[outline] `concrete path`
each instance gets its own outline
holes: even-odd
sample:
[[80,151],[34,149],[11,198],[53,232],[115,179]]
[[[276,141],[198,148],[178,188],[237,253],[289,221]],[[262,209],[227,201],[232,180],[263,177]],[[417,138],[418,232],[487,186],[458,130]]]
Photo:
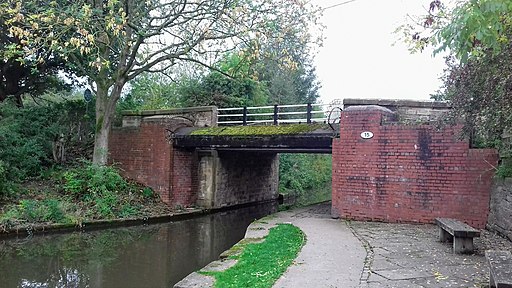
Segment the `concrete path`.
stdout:
[[298,227],[306,234],[307,241],[294,263],[275,284],[274,288],[301,287],[358,287],[363,269],[366,252],[361,243],[354,235],[344,222],[330,218],[330,203],[328,203],[288,212],[280,212],[276,222],[289,222]]

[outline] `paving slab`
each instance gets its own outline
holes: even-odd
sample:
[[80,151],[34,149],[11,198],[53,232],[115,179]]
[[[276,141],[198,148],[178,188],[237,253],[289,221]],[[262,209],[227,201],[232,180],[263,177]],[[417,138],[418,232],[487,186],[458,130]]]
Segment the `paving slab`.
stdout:
[[[486,239],[475,238],[476,253],[468,255],[453,254],[451,243],[442,243],[438,241],[437,227],[434,225],[400,224],[361,222],[350,222],[350,227],[363,243],[367,250],[367,270],[368,276],[364,277],[360,287],[394,287],[398,288],[407,287],[488,287],[488,270],[483,253],[489,247],[488,240],[494,237],[500,237],[485,232]],[[512,249],[512,243],[506,243],[504,249]]]

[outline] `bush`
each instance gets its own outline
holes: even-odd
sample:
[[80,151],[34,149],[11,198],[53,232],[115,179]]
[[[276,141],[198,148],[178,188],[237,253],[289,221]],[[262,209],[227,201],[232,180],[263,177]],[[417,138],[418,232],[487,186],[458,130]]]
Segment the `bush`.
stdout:
[[100,166],[84,161],[81,166],[68,171],[63,174],[63,187],[64,193],[73,197],[77,200],[87,202],[92,209],[88,213],[91,218],[112,218],[119,217],[123,218],[138,215],[139,209],[131,202],[135,202],[143,198],[155,197],[153,191],[149,188],[145,187],[143,188],[133,183],[129,183],[121,176],[116,168],[108,166]]
[[65,214],[62,208],[62,204],[60,200],[54,199],[48,199],[40,201],[36,200],[21,200],[17,206],[11,208],[5,215],[14,220],[20,221],[39,222],[59,222],[63,220]]
[[507,178],[512,177],[512,159],[508,158],[504,158],[498,168],[496,172],[496,176],[499,178]]
[[54,148],[60,144],[66,152],[68,160],[80,156],[90,155],[89,151],[92,147],[93,133],[94,112],[87,111],[84,101],[68,101],[61,103],[42,105],[28,105],[24,108],[19,108],[8,101],[0,103],[0,155],[3,177],[0,181],[15,182],[24,181],[32,177],[38,177],[46,169],[65,160],[60,157],[54,158]]
[[84,161],[82,166],[71,170],[64,173],[65,182],[63,187],[65,192],[72,195],[81,196],[79,195],[86,196],[92,194],[99,194],[111,192],[119,192],[127,189],[129,185],[127,181],[123,178],[115,168],[110,166],[100,166]]

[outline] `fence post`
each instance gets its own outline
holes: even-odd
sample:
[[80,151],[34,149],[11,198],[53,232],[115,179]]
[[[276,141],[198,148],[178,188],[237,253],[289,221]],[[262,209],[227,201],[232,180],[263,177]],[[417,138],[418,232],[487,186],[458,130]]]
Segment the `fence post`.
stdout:
[[312,113],[312,107],[311,103],[308,103],[307,106],[307,123],[309,124],[311,123]]
[[247,108],[245,105],[243,108],[243,126],[246,126],[247,124]]
[[276,103],[274,106],[274,112],[273,119],[274,125],[278,125],[278,106]]

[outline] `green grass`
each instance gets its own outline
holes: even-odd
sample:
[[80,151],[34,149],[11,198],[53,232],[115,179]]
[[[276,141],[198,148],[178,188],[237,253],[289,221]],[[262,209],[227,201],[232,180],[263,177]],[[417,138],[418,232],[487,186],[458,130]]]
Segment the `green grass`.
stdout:
[[302,231],[298,228],[290,224],[281,224],[271,229],[264,242],[248,244],[243,251],[238,257],[238,262],[232,267],[222,272],[208,272],[203,274],[215,276],[216,280],[214,287],[218,288],[233,287],[254,287],[258,288],[267,287],[271,287],[275,282],[286,270],[290,266],[305,242],[305,237]]
[[282,135],[299,134],[311,132],[318,129],[324,129],[328,127],[323,124],[290,124],[288,125],[282,125],[252,126],[238,126],[218,127],[214,127],[199,129],[192,132],[191,135],[220,136],[253,136],[276,135]]

